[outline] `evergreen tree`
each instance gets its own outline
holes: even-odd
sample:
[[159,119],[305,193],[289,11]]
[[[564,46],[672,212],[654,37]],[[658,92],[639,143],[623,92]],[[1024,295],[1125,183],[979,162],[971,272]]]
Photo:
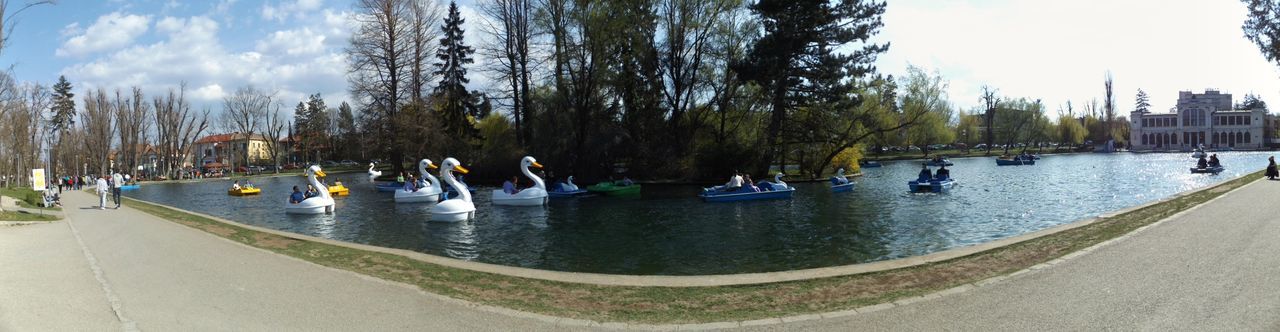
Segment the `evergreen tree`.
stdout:
[[1267,107],[1264,101],[1262,100],[1256,95],[1252,93],[1248,93],[1250,94],[1246,94],[1243,100],[1235,106],[1236,109],[1241,110],[1249,110],[1258,109],[1267,110]]
[[307,150],[309,141],[306,136],[306,128],[308,127],[309,119],[309,115],[305,102],[300,101],[295,108],[294,115],[294,122],[289,129],[289,137],[298,145],[296,151],[302,152],[302,159],[304,162],[308,160]]
[[[878,54],[888,51],[888,44],[873,44],[866,41],[884,25],[881,19],[885,9],[885,2],[858,0],[829,1],[825,0],[761,0],[749,6],[762,22],[765,34],[755,42],[745,61],[734,65],[734,70],[745,80],[762,86],[772,108],[765,138],[767,144],[763,158],[767,162],[774,162],[775,153],[787,151],[782,133],[789,112],[817,104],[838,104],[849,97],[856,80],[875,72],[874,62]],[[848,53],[837,52],[852,42],[860,42],[862,47]],[[778,161],[785,163],[785,154]]]
[[326,104],[319,93],[310,95],[305,105],[305,125],[299,128],[303,133],[303,137],[311,151],[315,152],[315,160],[321,160],[319,153],[323,148],[328,147],[329,139],[329,128],[331,123]]
[[437,69],[434,74],[441,76],[440,84],[434,90],[442,117],[445,129],[451,134],[462,137],[474,137],[475,131],[467,116],[479,117],[478,111],[472,102],[471,93],[466,89],[465,84],[469,83],[464,65],[473,63],[472,54],[476,51],[464,43],[464,30],[460,27],[466,21],[461,18],[456,2],[451,2],[442,29],[444,36],[441,40],[441,45],[437,52],[437,57],[440,62],[435,65]]
[[1138,112],[1145,113],[1149,112],[1150,107],[1148,94],[1142,89],[1138,89],[1136,97],[1135,111]]
[[57,154],[61,150],[62,142],[62,138],[66,131],[74,125],[76,114],[76,109],[72,84],[64,76],[60,76],[57,83],[53,87],[53,91],[50,121],[50,126],[56,138],[54,142],[54,150],[49,157],[50,161],[50,167],[49,174],[58,175],[57,166]]
[[338,108],[338,125],[341,137],[335,140],[340,144],[339,149],[344,159],[352,159],[356,137],[358,137],[357,132],[355,116],[351,107],[345,100]]

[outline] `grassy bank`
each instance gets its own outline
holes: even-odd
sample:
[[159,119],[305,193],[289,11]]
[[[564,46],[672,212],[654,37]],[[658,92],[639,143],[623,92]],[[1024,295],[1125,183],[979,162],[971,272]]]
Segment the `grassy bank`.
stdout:
[[0,221],[20,221],[24,222],[29,221],[42,221],[47,222],[59,220],[59,218],[55,216],[45,214],[45,215],[30,213],[19,211],[0,211]]
[[[967,151],[955,149],[947,150],[933,150],[929,151],[929,158],[937,155],[941,155],[953,158],[993,156],[998,156],[1003,153],[1003,149],[993,149],[989,155],[985,149],[971,149]],[[921,160],[925,158],[924,153],[920,151],[912,151],[910,152],[889,152],[881,154],[867,153],[865,160],[874,161],[907,160]],[[1071,153],[1079,152],[1068,149],[1055,149],[1047,148],[1042,151],[1035,149],[1030,149],[1026,152],[1041,155]],[[1010,154],[1016,154],[1021,152],[1022,148],[1016,148],[1009,151]]]
[[[42,194],[30,188],[22,187],[12,187],[8,188],[0,188],[0,196],[7,196],[15,199],[19,207],[35,209],[40,209],[39,204],[41,204],[43,200]],[[43,209],[47,210],[61,211],[60,207],[52,207]]]
[[426,291],[474,302],[549,315],[591,320],[649,323],[689,323],[755,319],[851,309],[930,293],[1007,274],[1045,262],[1130,232],[1209,200],[1262,177],[1262,172],[1256,172],[1211,188],[1100,220],[1095,223],[1012,245],[946,261],[887,271],[800,281],[738,286],[704,287],[641,287],[588,285],[512,277],[434,265],[401,256],[304,241],[252,230],[156,205],[129,199],[125,204],[142,211],[245,244],[324,265],[418,286]]

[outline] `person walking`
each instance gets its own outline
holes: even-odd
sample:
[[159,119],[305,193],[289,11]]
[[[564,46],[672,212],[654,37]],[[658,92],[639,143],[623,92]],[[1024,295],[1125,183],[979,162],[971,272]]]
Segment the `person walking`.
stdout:
[[1274,156],[1268,157],[1269,163],[1265,172],[1266,177],[1270,180],[1276,180],[1280,175],[1280,171],[1278,171],[1276,162]]
[[121,196],[121,188],[125,183],[124,177],[119,173],[115,171],[112,175],[111,187],[112,193],[112,197],[115,204],[115,209],[119,209],[121,205],[120,194]]
[[100,198],[100,202],[99,209],[104,210],[106,209],[105,205],[107,204],[107,194],[110,189],[106,176],[102,176],[97,179],[96,184],[96,191]]

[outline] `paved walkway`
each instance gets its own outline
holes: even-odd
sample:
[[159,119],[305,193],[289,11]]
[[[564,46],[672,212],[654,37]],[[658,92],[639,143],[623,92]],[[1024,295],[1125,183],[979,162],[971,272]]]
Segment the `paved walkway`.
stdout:
[[344,330],[349,331],[401,330],[496,331],[567,330],[535,320],[516,318],[477,310],[421,293],[415,288],[333,269],[244,246],[128,208],[102,211],[93,208],[97,198],[83,192],[68,192],[63,198],[67,217],[64,222],[0,228],[0,331],[56,330],[61,331],[100,331],[121,330],[182,331],[221,330],[278,331]]
[[[77,192],[65,196],[67,220],[59,223],[0,228],[0,330],[476,330],[565,331],[566,327],[475,310],[404,286],[316,265],[248,247],[129,209],[103,211],[86,209],[96,201],[90,195]],[[1024,330],[1280,330],[1280,216],[1270,211],[1280,192],[1280,182],[1259,181],[1133,236],[1062,263],[958,294],[851,316],[757,327],[750,330],[846,331]]]
[[1066,262],[963,293],[901,306],[886,310],[839,318],[801,322],[756,329],[769,330],[841,331],[856,330],[879,331],[1084,331],[1107,330],[1194,331],[1280,331],[1280,211],[1275,207],[1280,195],[1280,182],[1259,181],[1127,238]]

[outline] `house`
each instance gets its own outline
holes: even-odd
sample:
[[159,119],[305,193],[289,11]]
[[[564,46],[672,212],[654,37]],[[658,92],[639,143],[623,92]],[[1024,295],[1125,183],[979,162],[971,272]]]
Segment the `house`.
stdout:
[[202,137],[195,142],[194,155],[195,163],[204,168],[217,168],[250,165],[262,165],[271,164],[268,142],[264,136],[257,134],[249,135],[236,132],[235,133],[219,134]]

